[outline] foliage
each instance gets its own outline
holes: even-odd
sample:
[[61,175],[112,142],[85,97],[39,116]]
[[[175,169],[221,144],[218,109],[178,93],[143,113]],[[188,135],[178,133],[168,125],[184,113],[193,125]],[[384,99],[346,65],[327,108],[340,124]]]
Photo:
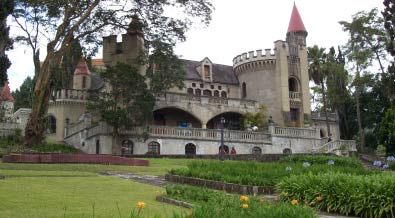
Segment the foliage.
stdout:
[[362,217],[395,217],[395,207],[393,197],[395,194],[395,180],[393,174],[377,174],[366,176],[362,176],[333,172],[325,173],[314,175],[312,173],[300,175],[293,175],[287,179],[283,179],[276,187],[280,193],[280,200],[288,202],[294,199],[316,208],[330,212],[335,212],[347,215],[354,215]]
[[11,14],[14,8],[14,4],[15,4],[13,0],[2,0],[0,3],[0,84],[3,85],[7,80],[7,70],[11,64],[6,54],[4,52],[12,47],[12,40],[10,40],[9,35],[9,29],[7,26],[7,18],[9,14]]
[[242,128],[246,130],[250,129],[253,127],[258,127],[258,131],[263,131],[265,126],[267,125],[266,107],[263,105],[261,105],[255,113],[248,112],[244,114],[242,118],[241,119]]
[[272,203],[263,198],[232,195],[228,195],[222,192],[217,192],[209,190],[205,188],[200,188],[188,186],[181,186],[177,185],[175,186],[168,186],[166,190],[169,197],[189,202],[195,203],[195,207],[190,213],[191,217],[201,218],[212,217],[230,218],[239,217],[266,217],[270,218],[285,217],[304,217],[302,218],[316,217],[315,211],[305,206],[277,203]]
[[365,171],[362,167],[350,166],[339,166],[335,163],[334,165],[322,164],[313,164],[308,167],[303,166],[303,164],[298,162],[280,163],[263,163],[251,162],[229,161],[222,162],[214,161],[193,161],[188,164],[188,169],[180,168],[182,169],[173,169],[168,172],[171,174],[220,181],[245,185],[255,185],[272,187],[283,178],[292,175],[304,174],[310,172],[314,174],[317,174],[321,172],[331,171],[340,172],[347,172],[351,174],[368,174],[371,172]]
[[32,103],[34,83],[33,79],[29,76],[24,80],[24,81],[19,88],[12,92],[12,96],[13,96],[15,100],[14,109],[15,111],[19,109],[20,108],[30,108],[32,107]]
[[[391,57],[395,57],[395,48],[394,50],[395,42],[395,27],[394,29],[395,21],[395,11],[394,4],[392,0],[384,0],[383,2],[384,6],[384,10],[382,14],[384,18],[384,25],[387,35],[386,47],[388,52],[393,56]],[[388,66],[388,70],[386,74],[382,75],[382,88],[385,95],[387,99],[393,103],[395,99],[395,92],[393,88],[394,86],[395,88],[395,69],[394,60],[392,60],[390,65]]]
[[386,148],[386,153],[389,154],[394,154],[395,152],[395,108],[391,107],[386,111],[384,116],[380,124],[379,131],[379,137],[380,141]]
[[336,166],[361,168],[363,167],[361,161],[355,158],[347,157],[330,156],[314,155],[291,155],[282,158],[278,161],[281,163],[297,162],[299,163],[308,162],[311,164],[319,164],[324,165],[328,163],[328,161],[332,160],[334,161]]
[[70,145],[61,144],[59,143],[54,143],[44,142],[42,143],[32,147],[33,150],[40,153],[79,153],[79,150]]
[[[113,31],[120,32],[121,29],[128,29],[131,17],[136,15],[142,23],[138,27],[142,29],[148,52],[154,53],[162,45],[167,48],[173,48],[176,42],[185,40],[185,34],[195,20],[207,24],[211,21],[212,4],[209,0],[195,1],[188,0],[184,1],[175,1],[171,0],[157,1],[144,0],[140,1],[102,1],[98,0],[78,1],[62,1],[42,0],[38,1],[26,0],[16,1],[17,6],[13,17],[25,34],[19,38],[32,48],[36,70],[36,83],[34,91],[34,98],[31,115],[25,130],[25,143],[31,145],[39,143],[43,139],[44,129],[44,118],[50,94],[52,90],[51,83],[54,74],[61,64],[63,58],[67,53],[68,48],[73,41],[78,41],[84,46],[83,51],[88,57],[95,53],[100,42],[98,38],[103,35],[109,35]],[[41,34],[48,40],[47,47],[47,54],[40,67],[38,44],[42,41]],[[167,8],[175,9],[177,13],[165,13]],[[141,64],[150,63],[146,58]],[[167,49],[171,54],[173,49]],[[177,18],[172,16],[176,14]]]

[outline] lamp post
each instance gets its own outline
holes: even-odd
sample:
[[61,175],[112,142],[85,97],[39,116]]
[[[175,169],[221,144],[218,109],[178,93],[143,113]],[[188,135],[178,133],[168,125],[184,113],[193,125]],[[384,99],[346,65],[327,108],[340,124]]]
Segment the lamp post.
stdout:
[[219,153],[221,161],[224,161],[225,150],[224,149],[224,125],[226,121],[224,117],[221,117],[220,121],[221,123],[221,148]]

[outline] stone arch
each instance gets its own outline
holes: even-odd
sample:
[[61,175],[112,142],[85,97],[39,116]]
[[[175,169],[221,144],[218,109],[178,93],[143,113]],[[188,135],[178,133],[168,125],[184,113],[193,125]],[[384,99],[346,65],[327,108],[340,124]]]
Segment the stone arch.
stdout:
[[214,93],[214,97],[220,97],[220,94],[218,90],[215,90]]
[[288,87],[290,92],[301,92],[299,91],[300,89],[299,80],[295,77],[289,77],[288,82]]
[[196,145],[192,143],[189,143],[185,145],[185,155],[189,156],[193,156],[196,155]]
[[226,112],[222,112],[215,115],[207,121],[206,126],[209,129],[220,129],[222,125],[221,124],[221,117],[224,117],[225,119],[225,123],[224,128],[226,128],[232,130],[240,130],[241,128],[240,120],[242,116],[243,116],[241,112],[233,111],[228,111]]
[[133,151],[134,145],[133,141],[129,140],[130,139],[126,139],[124,140],[123,140],[121,145],[122,155],[129,155],[133,154]]
[[283,150],[283,154],[292,154],[292,150],[290,148],[286,148]]
[[325,129],[321,128],[320,129],[320,138],[324,138],[327,137],[327,133]]
[[49,114],[47,118],[47,125],[48,125],[47,129],[47,133],[52,134],[56,133],[57,125],[57,120],[55,116],[51,114]]
[[183,121],[182,120],[181,118],[183,118],[185,122],[190,123],[193,125],[187,127],[201,128],[201,127],[203,123],[201,119],[196,115],[192,112],[180,107],[174,106],[170,106],[172,107],[163,107],[157,108],[152,112],[154,113],[154,117],[153,124],[157,123],[158,120],[155,120],[155,115],[164,119],[165,120],[161,120],[161,123],[166,125],[167,126],[179,126],[174,119],[171,119],[176,115],[181,117],[179,121]]
[[252,148],[252,154],[254,155],[258,155],[262,154],[262,149],[259,147],[256,146]]
[[159,143],[155,141],[152,141],[147,144],[148,148],[147,154],[158,155],[160,155],[160,145]]
[[208,89],[204,89],[206,90],[203,90],[203,96],[212,96],[212,91]]
[[[229,154],[229,146],[228,146],[224,144],[224,148],[225,154]],[[222,148],[221,144],[218,148],[219,154],[221,151],[221,146]]]

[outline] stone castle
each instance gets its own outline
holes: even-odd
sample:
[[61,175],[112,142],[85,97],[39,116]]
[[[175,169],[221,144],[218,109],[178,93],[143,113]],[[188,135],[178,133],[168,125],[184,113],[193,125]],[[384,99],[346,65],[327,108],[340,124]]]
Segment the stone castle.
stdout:
[[[126,155],[137,154],[218,154],[221,134],[220,128],[224,125],[225,151],[234,146],[238,154],[283,153],[305,153],[319,150],[328,152],[336,149],[345,143],[351,151],[356,148],[354,142],[340,140],[337,114],[329,114],[332,136],[329,144],[323,113],[311,112],[306,38],[308,34],[296,6],[294,4],[286,36],[286,41],[278,40],[274,42],[274,49],[256,50],[237,55],[233,60],[233,66],[215,64],[207,57],[200,61],[183,60],[186,73],[183,89],[173,88],[156,97],[156,103],[153,113],[153,119],[147,129],[137,128],[121,132],[121,138],[114,144],[111,135],[111,127],[89,114],[86,109],[87,98],[89,89],[106,89],[106,84],[94,73],[89,70],[86,62],[82,59],[76,68],[73,79],[73,88],[55,91],[48,110],[48,136],[72,145],[87,153],[108,154],[113,153]],[[133,20],[127,32],[122,35],[122,42],[117,42],[117,35],[103,37],[103,58],[92,60],[97,69],[105,69],[105,65],[112,65],[119,61],[132,64],[144,46],[144,33],[139,29],[134,28]],[[240,118],[247,112],[256,112],[260,105],[264,105],[270,118],[269,127],[264,131],[241,131]],[[148,140],[143,140],[135,136],[144,131],[148,131]],[[146,66],[141,66],[139,71],[144,72]]]

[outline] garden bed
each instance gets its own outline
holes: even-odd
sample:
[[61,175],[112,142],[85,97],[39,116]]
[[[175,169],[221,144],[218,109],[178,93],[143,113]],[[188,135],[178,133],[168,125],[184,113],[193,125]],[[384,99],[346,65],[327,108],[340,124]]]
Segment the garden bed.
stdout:
[[194,205],[186,202],[177,200],[170,198],[159,195],[157,197],[156,195],[156,200],[160,202],[162,202],[175,205],[176,206],[178,206],[186,208],[193,208]]
[[229,193],[248,194],[273,194],[274,192],[274,187],[253,186],[247,185],[243,185],[218,181],[204,179],[174,175],[167,174],[165,177],[165,180],[170,182],[182,184],[186,184],[196,186],[204,187],[217,190],[221,190]]

